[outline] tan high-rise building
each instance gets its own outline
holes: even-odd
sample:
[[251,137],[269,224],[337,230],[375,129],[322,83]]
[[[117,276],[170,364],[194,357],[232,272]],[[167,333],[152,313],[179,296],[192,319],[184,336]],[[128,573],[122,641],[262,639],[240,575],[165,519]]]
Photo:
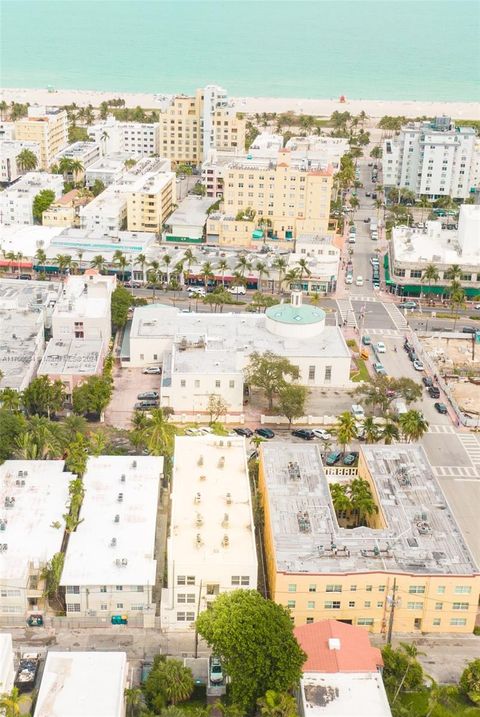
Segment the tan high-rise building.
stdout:
[[127,198],[127,231],[160,232],[165,221],[172,212],[176,201],[176,189],[175,174],[171,172],[146,175],[140,178],[137,184],[133,186]]
[[208,154],[209,149],[222,149],[237,148],[244,149],[245,143],[246,121],[238,116],[234,109],[229,105],[225,91],[219,87],[212,85],[198,89],[194,96],[179,95],[165,98],[161,106],[159,123],[160,127],[160,155],[169,159],[176,164],[185,163],[198,166]]
[[260,226],[265,222],[265,230],[270,238],[282,240],[293,239],[300,234],[325,234],[328,229],[331,195],[333,179],[333,168],[318,161],[291,158],[289,149],[280,149],[276,160],[266,158],[249,160],[245,158],[234,159],[224,171],[224,187],[223,210],[229,217],[236,217],[249,208],[254,210],[256,224]]
[[15,139],[38,143],[40,156],[39,168],[48,170],[53,163],[56,157],[68,144],[68,130],[67,115],[65,111],[55,107],[34,106],[28,108],[28,116],[18,120],[15,124]]

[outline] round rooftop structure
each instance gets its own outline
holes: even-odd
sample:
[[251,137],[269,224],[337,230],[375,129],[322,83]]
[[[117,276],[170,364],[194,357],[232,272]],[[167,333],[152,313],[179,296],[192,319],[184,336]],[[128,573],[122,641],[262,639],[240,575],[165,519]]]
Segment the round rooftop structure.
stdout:
[[277,305],[267,308],[266,312],[266,328],[275,335],[294,338],[309,338],[319,335],[323,330],[325,326],[325,312],[321,309],[315,306],[302,304],[302,291],[293,291],[291,297],[291,302]]

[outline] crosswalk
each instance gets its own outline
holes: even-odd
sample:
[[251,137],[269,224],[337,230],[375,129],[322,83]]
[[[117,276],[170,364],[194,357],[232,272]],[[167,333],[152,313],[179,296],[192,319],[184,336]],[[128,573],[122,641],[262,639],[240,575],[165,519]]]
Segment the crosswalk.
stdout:
[[353,328],[357,328],[357,324],[354,311],[351,302],[350,298],[341,298],[336,300],[341,319],[340,323],[345,325],[347,327]]
[[472,463],[477,469],[480,473],[480,443],[474,435],[468,434],[458,434],[458,437],[468,456]]
[[383,303],[384,308],[393,322],[397,329],[402,330],[408,327],[408,323],[405,317],[399,309],[392,303]]
[[351,301],[357,302],[379,302],[379,300],[376,296],[372,295],[363,295],[351,294]]
[[404,334],[396,329],[365,329],[364,332],[370,336],[380,336],[389,337],[395,339],[399,339],[403,338]]
[[454,477],[461,478],[459,477],[472,478],[480,478],[480,475],[478,471],[475,467],[457,466],[432,466],[432,471],[436,477]]
[[446,434],[455,434],[456,430],[454,426],[447,424],[430,424],[427,433],[433,433],[437,434],[441,433]]

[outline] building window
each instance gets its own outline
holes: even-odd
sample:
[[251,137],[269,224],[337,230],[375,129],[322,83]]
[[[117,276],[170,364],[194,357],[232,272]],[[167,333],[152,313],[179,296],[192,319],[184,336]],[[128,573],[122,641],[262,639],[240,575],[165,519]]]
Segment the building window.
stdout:
[[354,591],[353,592],[357,590],[357,586],[355,585],[351,585],[350,587],[350,591]]
[[371,592],[373,588],[372,585],[366,585],[366,590],[367,592]]
[[415,610],[419,610],[423,609],[423,602],[408,602],[407,605],[407,609]]
[[195,585],[195,576],[189,576],[179,575],[181,576],[177,576],[177,585]]
[[235,382],[234,380],[230,380],[229,383],[229,388],[231,388],[231,389],[235,388]]
[[468,610],[469,608],[469,603],[467,602],[454,602],[453,605],[453,610]]
[[142,585],[140,585],[136,587],[136,591],[139,592],[144,592],[144,586]]
[[310,584],[309,587],[309,592],[316,592],[316,586],[317,588],[316,584]]
[[422,271],[420,270],[410,270],[410,277],[413,278],[421,278],[422,274]]
[[455,586],[454,591],[455,594],[470,594],[471,592],[471,586],[467,586],[462,585],[458,586]]
[[78,603],[67,603],[67,611],[70,612],[80,612],[80,604]]
[[433,621],[433,626],[440,626],[441,622],[441,619],[439,618],[434,618]]
[[374,622],[374,619],[372,618],[358,618],[357,623],[357,625],[364,626],[373,626]]
[[310,367],[309,365],[308,376],[308,380],[311,381],[315,380],[315,365],[311,365]]
[[468,621],[464,618],[451,618],[450,623],[451,626],[465,626],[467,622]]
[[379,593],[380,592],[385,592],[386,587],[385,585],[382,585],[378,586]]
[[340,584],[327,584],[326,588],[326,592],[342,592],[342,585]]
[[240,576],[232,576],[231,579],[231,584],[232,586],[236,586],[240,585]]
[[349,601],[348,606],[350,608],[354,608],[355,606],[355,601]]
[[364,607],[366,608],[370,608],[371,606],[371,602],[369,601],[365,601],[364,603]]
[[314,622],[314,618],[312,617],[307,617],[306,620],[306,624],[312,624]]
[[100,586],[100,592],[102,593],[106,593],[107,591],[107,587],[105,586]]
[[331,381],[332,371],[332,366],[326,366],[325,368],[324,381],[327,382]]
[[409,593],[412,594],[424,594],[425,592],[425,586],[420,586],[412,585],[414,586],[409,586]]
[[326,601],[324,604],[324,608],[327,609],[340,609],[341,605],[341,602],[339,601]]
[[315,609],[315,601],[308,601],[307,604],[307,609]]
[[296,601],[294,600],[288,600],[287,603],[287,607],[291,609],[294,609],[296,606]]
[[195,613],[193,612],[177,612],[177,621],[180,622],[186,621],[190,622],[194,621],[195,617]]
[[199,388],[200,386],[200,379],[199,381],[198,379],[194,381],[194,386],[195,388]]
[[297,585],[295,584],[288,584],[288,592],[296,592],[297,588]]
[[383,606],[383,601],[377,601],[377,608],[382,608]]
[[108,605],[106,604],[101,604],[100,609],[102,611],[106,611],[108,609]]
[[437,586],[437,593],[442,594],[446,593],[445,592],[445,586]]
[[180,382],[180,386],[183,388],[187,387],[186,386],[186,380],[182,379]]
[[124,605],[123,603],[117,603],[116,606],[117,609],[123,609]]
[[435,610],[442,610],[443,608],[443,602],[436,602],[435,605]]
[[244,586],[249,586],[250,582],[250,577],[248,576],[241,576],[241,585]]
[[66,589],[66,593],[69,594],[78,594],[80,593],[79,586],[67,586]]
[[116,591],[123,591],[123,586],[119,585],[118,584],[115,588]]

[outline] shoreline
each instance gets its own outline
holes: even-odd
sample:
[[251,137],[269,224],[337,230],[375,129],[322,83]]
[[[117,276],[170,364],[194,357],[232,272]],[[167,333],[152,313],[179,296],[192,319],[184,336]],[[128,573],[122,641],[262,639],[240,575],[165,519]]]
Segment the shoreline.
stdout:
[[[234,97],[232,100],[237,111],[249,114],[267,112],[281,113],[291,111],[297,114],[306,114],[329,118],[334,111],[347,111],[356,115],[363,111],[370,117],[377,119],[385,115],[410,117],[448,115],[455,119],[480,120],[480,102],[454,102],[411,100],[386,100],[348,99],[342,104],[338,98],[322,99],[310,99],[267,97]],[[138,93],[60,89],[50,93],[47,89],[0,88],[0,100],[4,100],[8,103],[14,102],[47,105],[65,105],[75,103],[80,107],[90,104],[97,108],[102,101],[115,98],[124,98],[126,107],[133,108],[138,105],[146,109],[156,109],[159,105],[155,93]]]

